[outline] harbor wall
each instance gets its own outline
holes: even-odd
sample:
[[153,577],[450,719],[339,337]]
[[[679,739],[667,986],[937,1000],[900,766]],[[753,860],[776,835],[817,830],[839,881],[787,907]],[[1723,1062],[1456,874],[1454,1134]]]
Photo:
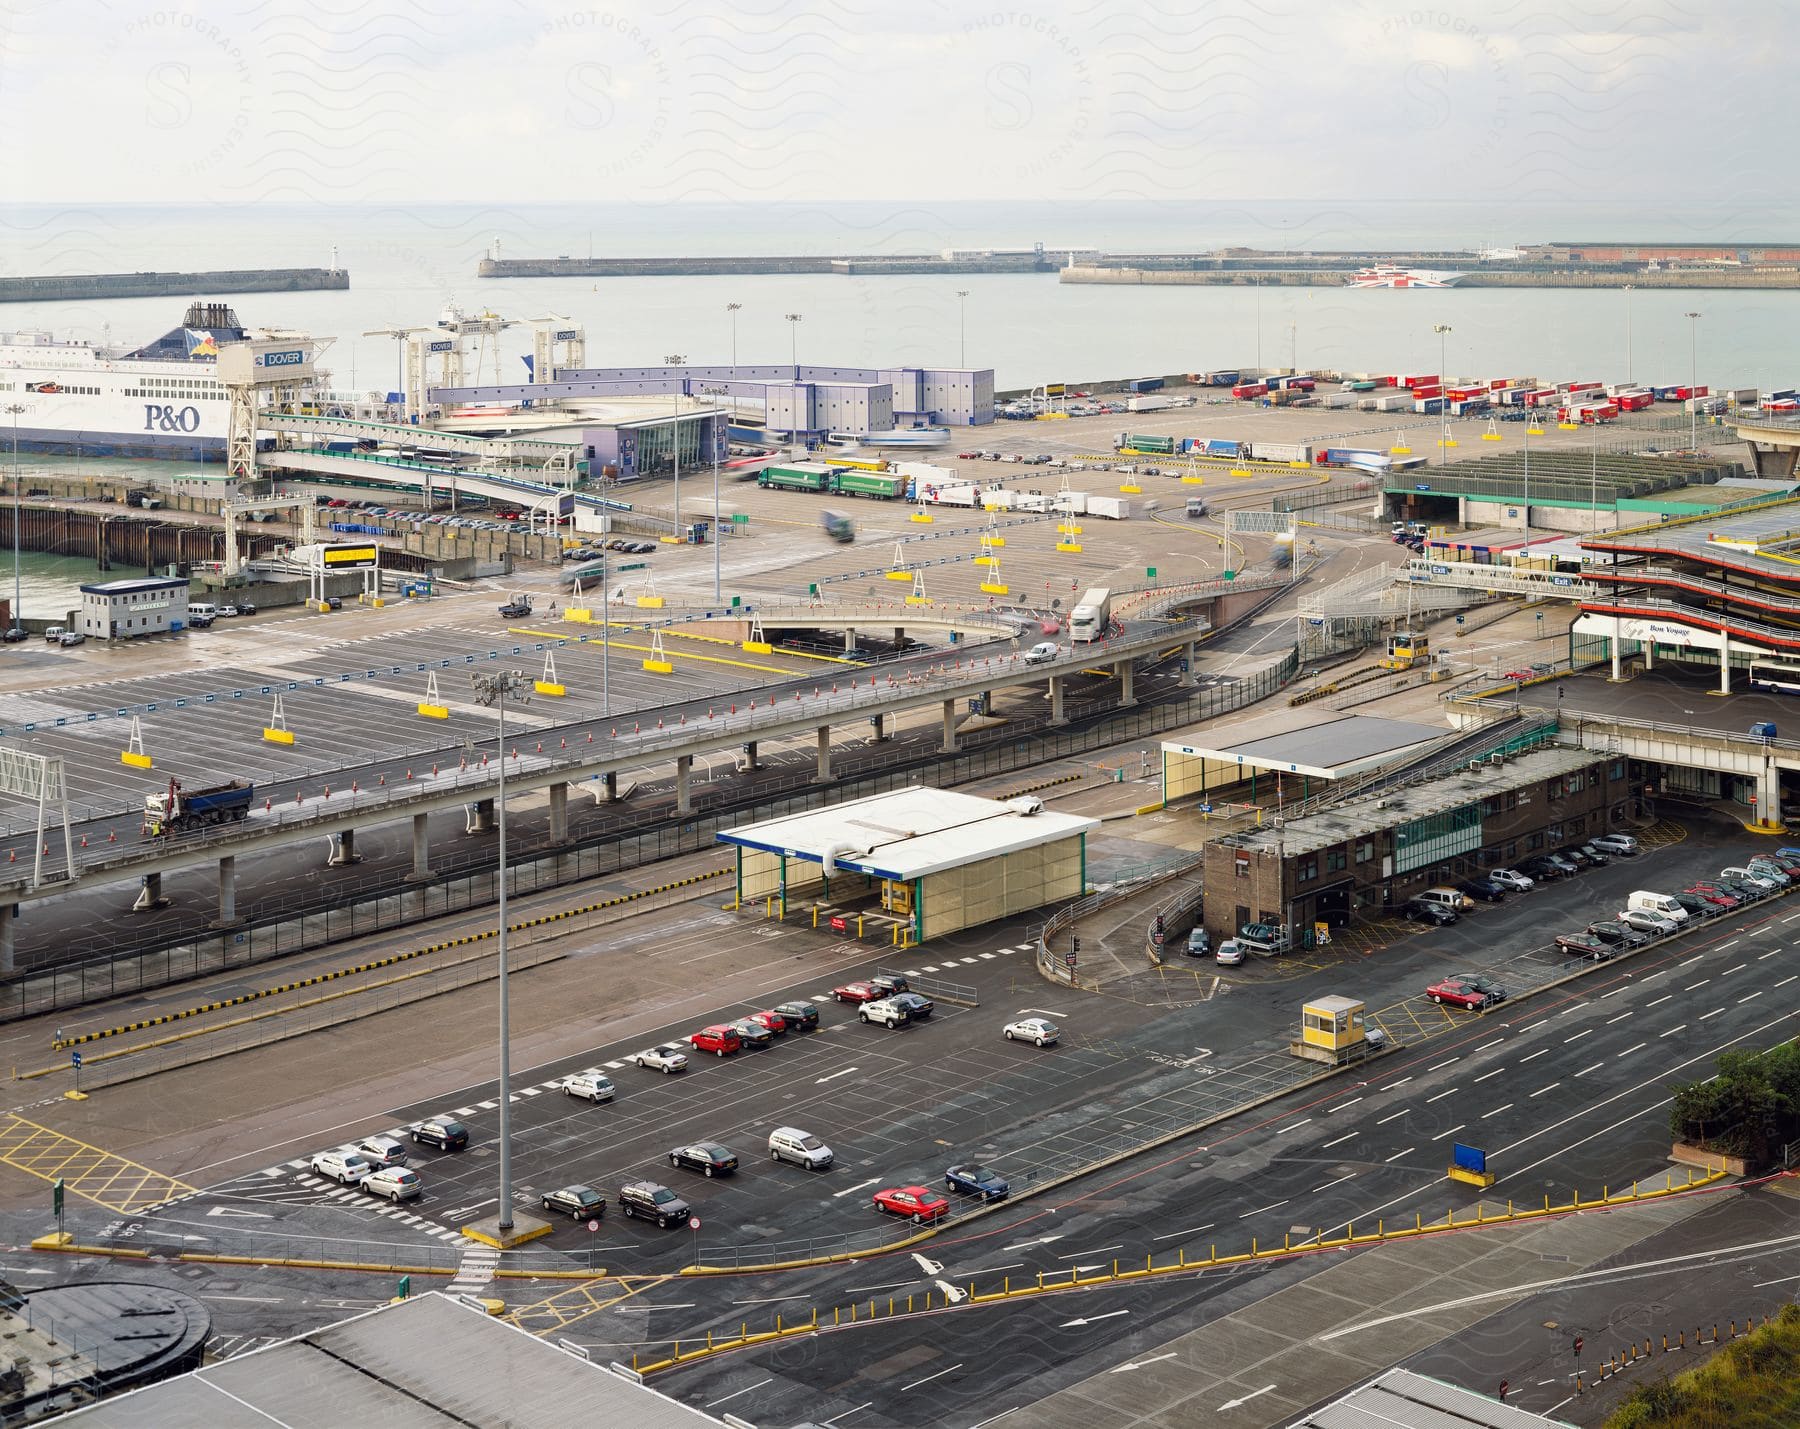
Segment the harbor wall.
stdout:
[[217,296],[227,294],[293,291],[346,290],[350,287],[348,270],[316,268],[286,268],[267,270],[223,270],[192,272],[152,272],[22,277],[0,277],[0,302],[89,300],[153,296]]
[[1045,273],[1056,271],[1054,261],[1021,256],[980,259],[947,260],[930,254],[860,255],[841,257],[800,255],[632,258],[482,259],[477,269],[480,278],[553,277],[618,277],[812,274],[863,275]]
[[[1460,288],[1536,288],[1601,289],[1631,287],[1639,289],[1730,289],[1751,290],[1800,288],[1800,268],[1728,269],[1666,271],[1567,269],[1470,271],[1456,286]],[[1343,268],[1254,270],[1183,269],[1085,265],[1062,268],[1058,273],[1059,282],[1068,284],[1273,287],[1294,286],[1343,288],[1349,275]]]

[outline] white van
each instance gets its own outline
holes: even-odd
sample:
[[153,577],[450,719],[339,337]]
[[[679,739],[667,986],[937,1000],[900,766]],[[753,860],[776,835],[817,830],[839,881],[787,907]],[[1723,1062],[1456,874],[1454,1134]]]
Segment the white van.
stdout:
[[1474,910],[1475,900],[1456,889],[1444,886],[1436,886],[1425,890],[1416,896],[1416,901],[1435,904],[1458,914]]
[[211,603],[190,603],[187,608],[190,619],[197,617],[216,618],[218,614],[218,607]]
[[777,1162],[790,1161],[811,1169],[826,1169],[833,1163],[832,1149],[811,1133],[792,1127],[778,1127],[770,1133],[768,1146],[771,1159]]
[[1686,909],[1670,895],[1641,890],[1630,893],[1626,905],[1628,911],[1642,911],[1654,914],[1680,925],[1685,925],[1690,919]]

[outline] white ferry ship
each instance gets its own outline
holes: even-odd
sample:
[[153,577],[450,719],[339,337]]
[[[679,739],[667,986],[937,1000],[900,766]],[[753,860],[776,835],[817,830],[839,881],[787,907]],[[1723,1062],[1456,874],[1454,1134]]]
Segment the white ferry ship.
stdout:
[[1347,282],[1347,286],[1354,288],[1428,288],[1437,289],[1454,287],[1467,273],[1405,268],[1395,265],[1376,265],[1358,270]]
[[[189,306],[184,323],[142,347],[131,349],[56,338],[47,331],[0,332],[0,405],[22,407],[16,414],[19,449],[62,454],[160,458],[191,461],[223,460],[228,428],[228,396],[215,377],[219,346],[251,336],[228,304],[198,302]],[[0,442],[10,446],[13,430],[10,419],[0,426]]]

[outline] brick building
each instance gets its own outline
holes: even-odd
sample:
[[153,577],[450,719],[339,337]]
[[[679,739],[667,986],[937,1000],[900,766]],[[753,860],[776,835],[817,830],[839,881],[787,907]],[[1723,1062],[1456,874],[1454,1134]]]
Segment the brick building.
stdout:
[[1630,789],[1628,760],[1594,751],[1554,747],[1483,762],[1480,766],[1381,795],[1349,800],[1325,812],[1227,836],[1206,845],[1203,872],[1206,926],[1216,939],[1232,935],[1245,922],[1286,924],[1299,943],[1310,942],[1315,921],[1340,926],[1396,907],[1424,888],[1587,840],[1615,828],[1626,815]]

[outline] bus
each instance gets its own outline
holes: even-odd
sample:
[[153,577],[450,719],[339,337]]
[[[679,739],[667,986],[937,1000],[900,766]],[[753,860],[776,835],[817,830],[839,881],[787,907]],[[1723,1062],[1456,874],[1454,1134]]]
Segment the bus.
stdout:
[[1749,683],[1752,688],[1787,694],[1800,693],[1800,668],[1763,662],[1752,662],[1749,673]]

